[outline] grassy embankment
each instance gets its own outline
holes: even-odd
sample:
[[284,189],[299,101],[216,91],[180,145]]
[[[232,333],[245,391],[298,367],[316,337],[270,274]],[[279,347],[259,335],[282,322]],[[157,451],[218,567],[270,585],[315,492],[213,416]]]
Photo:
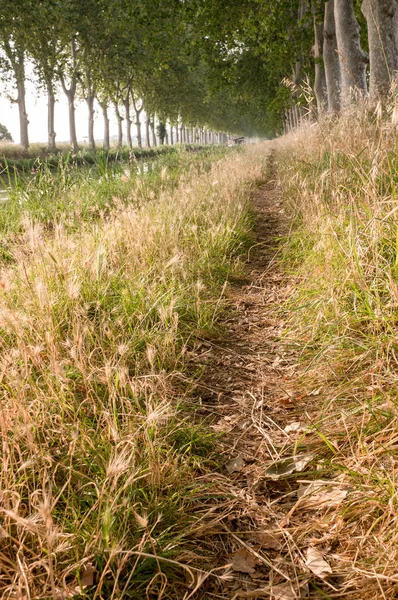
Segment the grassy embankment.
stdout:
[[189,151],[194,152],[209,149],[210,146],[203,146],[196,144],[162,145],[150,148],[128,147],[112,147],[108,152],[99,147],[95,150],[91,150],[86,146],[82,145],[78,151],[72,151],[69,144],[59,144],[55,153],[49,152],[46,146],[41,144],[32,144],[27,151],[17,144],[0,142],[0,171],[4,166],[23,172],[40,169],[44,165],[54,169],[67,163],[77,166],[89,166],[101,163],[126,162],[144,159],[154,159],[160,156],[178,153],[182,151]]
[[68,170],[51,179],[45,174],[26,190],[16,190],[11,202],[17,212],[10,221],[5,204],[0,225],[6,244],[1,261],[0,292],[0,381],[1,395],[0,539],[1,598],[95,598],[130,599],[179,597],[173,586],[192,584],[198,573],[183,566],[196,564],[196,547],[190,536],[202,513],[201,485],[195,481],[208,464],[214,464],[212,435],[204,424],[189,416],[189,391],[196,376],[186,368],[190,348],[198,332],[202,335],[216,325],[225,280],[239,268],[240,256],[251,230],[247,199],[256,180],[264,177],[265,153],[250,149],[240,154],[234,152],[216,162],[217,151],[206,157],[185,154],[175,168],[163,168],[154,175],[106,177],[99,181],[65,180]]
[[[297,287],[290,304],[290,337],[301,347],[305,366],[302,382],[308,392],[317,390],[304,401],[312,422],[308,430],[297,438],[296,451],[310,450],[315,456],[308,473],[300,473],[297,479],[325,481],[324,491],[333,491],[315,511],[298,505],[290,524],[291,536],[299,546],[311,539],[325,555],[332,567],[331,586],[323,586],[322,597],[393,598],[398,590],[398,488],[397,484],[398,416],[398,137],[391,115],[365,108],[348,113],[337,122],[326,123],[305,130],[279,144],[279,172],[283,191],[290,213],[292,229],[284,248],[284,263],[297,279]],[[318,497],[322,484],[317,483],[314,490]]]

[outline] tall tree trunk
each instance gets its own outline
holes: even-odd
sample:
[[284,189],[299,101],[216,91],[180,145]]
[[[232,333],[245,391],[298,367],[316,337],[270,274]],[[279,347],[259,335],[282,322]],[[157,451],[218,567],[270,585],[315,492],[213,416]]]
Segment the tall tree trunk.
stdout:
[[146,130],[146,145],[149,149],[151,147],[150,138],[150,117],[147,113],[146,118],[145,124]]
[[180,136],[180,143],[183,143],[184,142],[183,137],[183,126],[181,123],[180,126],[179,130]]
[[70,141],[71,147],[76,151],[78,150],[78,146],[76,128],[75,111],[74,98],[74,94],[68,93],[67,98],[68,96],[68,105],[69,121]]
[[20,132],[20,144],[26,151],[29,147],[29,141],[28,128],[29,122],[26,107],[25,71],[25,55],[24,50],[18,48],[14,56],[13,65],[17,89],[17,102],[19,114]]
[[155,117],[152,117],[150,121],[150,125],[152,136],[153,146],[157,146],[157,142],[155,130]]
[[135,112],[135,119],[137,138],[137,143],[139,148],[142,148],[142,142],[141,123],[140,116],[143,109],[143,105],[141,101],[141,106],[139,109],[133,93],[132,96],[133,107]]
[[132,139],[131,130],[132,122],[130,114],[130,89],[126,90],[126,95],[123,100],[124,108],[125,112],[126,126],[126,133],[127,143],[130,148],[132,147]]
[[117,120],[118,128],[118,142],[117,144],[119,148],[121,148],[123,144],[123,134],[122,121],[123,119],[120,113],[119,106],[117,102],[113,102],[114,106],[115,114]]
[[29,123],[26,108],[25,72],[25,53],[24,48],[16,45],[12,47],[8,40],[4,40],[4,49],[13,69],[17,91],[17,97],[11,101],[15,102],[18,106],[20,129],[20,144],[26,151],[29,147],[28,127]]
[[87,105],[88,109],[88,141],[90,149],[95,150],[96,144],[95,146],[94,125],[94,119],[95,115],[94,104],[95,97],[93,93],[89,93],[86,98]]
[[394,28],[397,24],[394,18],[398,10],[398,2],[395,0],[363,0],[362,5],[362,10],[367,22],[369,46],[370,72],[369,92],[372,99],[376,99],[384,97],[390,92],[392,80],[396,76],[398,69],[398,49],[396,43],[396,39],[397,33]]
[[85,76],[83,80],[82,79],[83,96],[86,101],[88,110],[88,142],[90,149],[95,150],[94,122],[95,114],[94,106],[96,91],[93,82],[90,70],[88,67],[85,70]]
[[323,11],[317,11],[313,7],[314,37],[315,77],[314,89],[316,98],[318,115],[322,115],[327,107],[327,97],[326,80],[323,57],[324,33],[324,5],[322,5]]
[[338,53],[334,12],[334,0],[329,0],[325,5],[324,35],[323,56],[325,71],[327,91],[327,100],[329,112],[336,113],[340,111],[341,103],[340,99],[341,89],[341,79],[340,62]]
[[354,13],[353,0],[335,0],[335,18],[337,42],[341,68],[342,98],[344,106],[349,105],[353,100],[353,91],[357,90],[364,95],[367,91],[366,74],[367,56],[360,47],[360,28]]
[[179,142],[179,132],[178,121],[175,126],[176,140],[177,145]]
[[76,129],[75,112],[75,108],[74,104],[77,84],[77,73],[78,63],[76,55],[76,45],[75,40],[72,40],[71,45],[71,52],[73,63],[73,70],[71,75],[69,88],[66,87],[66,82],[62,73],[60,77],[62,87],[64,92],[67,97],[68,101],[69,123],[70,139],[70,143],[73,150],[78,151],[78,147]]
[[108,107],[106,102],[100,102],[101,109],[102,109],[104,124],[104,130],[103,149],[107,151],[109,151],[110,147],[110,131],[109,124]]
[[52,152],[56,151],[56,145],[55,140],[56,136],[55,129],[55,96],[54,92],[53,81],[47,80],[46,84],[48,100],[48,151]]

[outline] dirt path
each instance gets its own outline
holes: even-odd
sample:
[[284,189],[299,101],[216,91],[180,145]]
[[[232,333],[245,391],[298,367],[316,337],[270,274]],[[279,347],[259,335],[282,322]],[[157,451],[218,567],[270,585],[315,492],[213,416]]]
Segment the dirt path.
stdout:
[[[211,485],[220,491],[221,500],[214,504],[203,531],[209,550],[215,554],[219,565],[229,565],[220,581],[210,578],[200,598],[277,598],[284,600],[308,596],[308,579],[298,572],[289,531],[289,512],[297,501],[297,484],[272,473],[281,456],[290,455],[298,434],[294,433],[299,417],[296,384],[297,355],[280,340],[284,324],[280,309],[291,292],[290,284],[278,268],[276,261],[277,238],[283,234],[286,226],[275,177],[274,155],[270,154],[268,182],[257,190],[253,198],[253,204],[256,215],[256,244],[252,247],[246,269],[247,281],[233,286],[228,295],[232,308],[222,339],[204,343],[196,360],[206,366],[202,398],[203,410],[215,418],[214,430],[221,433],[220,451],[225,461],[223,473],[211,475]],[[265,473],[271,464],[271,473]]]

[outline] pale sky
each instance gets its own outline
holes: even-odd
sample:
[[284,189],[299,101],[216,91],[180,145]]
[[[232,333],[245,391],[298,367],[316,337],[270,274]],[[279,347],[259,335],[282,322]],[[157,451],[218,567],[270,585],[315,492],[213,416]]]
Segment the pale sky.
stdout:
[[[29,138],[31,143],[38,142],[47,142],[47,99],[44,92],[38,90],[29,79],[26,84],[27,94],[27,109],[29,121]],[[0,122],[6,126],[12,135],[15,142],[19,143],[19,126],[18,105],[10,103],[6,96],[6,86],[0,82]],[[55,106],[55,120],[56,142],[69,141],[68,103],[65,95],[60,88],[57,95],[57,102]],[[88,121],[88,114],[85,102],[76,101],[76,120],[77,136],[79,141],[84,141],[87,135]],[[95,134],[95,139],[103,139],[103,121],[101,108],[96,103]],[[111,136],[117,135],[117,123],[111,106],[109,110]],[[135,136],[135,127],[133,123],[132,132]],[[28,65],[27,72],[31,71]]]

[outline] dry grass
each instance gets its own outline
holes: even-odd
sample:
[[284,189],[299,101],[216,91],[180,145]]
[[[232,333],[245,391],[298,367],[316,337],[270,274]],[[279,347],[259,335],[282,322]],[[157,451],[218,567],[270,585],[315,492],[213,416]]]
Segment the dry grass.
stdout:
[[[209,173],[188,176],[175,191],[165,190],[146,202],[117,207],[93,223],[83,221],[77,231],[69,231],[67,213],[47,228],[27,212],[20,239],[13,248],[13,264],[3,263],[0,278],[0,362],[2,466],[0,472],[0,594],[1,598],[54,599],[69,598],[175,598],[197,578],[197,550],[189,538],[201,516],[195,496],[201,483],[194,481],[212,459],[213,439],[204,425],[188,421],[181,409],[193,372],[180,377],[191,340],[215,325],[224,281],[239,266],[239,255],[251,227],[246,201],[254,181],[262,177],[265,159],[263,151],[249,149],[244,155],[234,155],[215,164]],[[189,383],[181,388],[182,378]]]
[[387,108],[363,106],[344,115],[338,122],[325,122],[301,131],[279,142],[279,172],[291,219],[291,232],[285,245],[284,264],[298,280],[290,305],[290,337],[301,349],[304,364],[301,393],[314,392],[298,404],[307,416],[301,418],[304,428],[296,437],[296,447],[311,451],[315,456],[309,473],[301,474],[302,486],[313,480],[322,481],[325,490],[335,490],[337,496],[322,500],[314,487],[315,506],[309,508],[307,499],[298,501],[289,520],[289,531],[298,546],[312,542],[326,557],[333,571],[326,584],[318,579],[319,597],[368,599],[372,598],[391,599],[398,593],[398,491],[397,482],[398,411],[397,404],[398,378],[398,210],[398,148],[393,106]]

